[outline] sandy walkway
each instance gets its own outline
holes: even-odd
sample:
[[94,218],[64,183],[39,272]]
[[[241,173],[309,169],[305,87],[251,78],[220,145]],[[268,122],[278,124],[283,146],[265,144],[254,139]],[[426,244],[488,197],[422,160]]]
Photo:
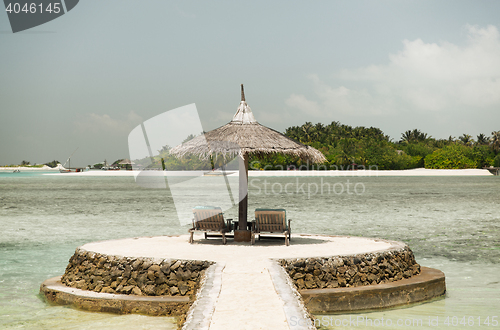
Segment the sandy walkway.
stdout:
[[266,259],[257,260],[253,257],[252,260],[234,260],[226,265],[222,275],[222,286],[210,327],[211,330],[226,329],[288,329],[288,325],[286,319],[283,309],[283,304],[280,298],[276,293],[268,270],[270,261]]

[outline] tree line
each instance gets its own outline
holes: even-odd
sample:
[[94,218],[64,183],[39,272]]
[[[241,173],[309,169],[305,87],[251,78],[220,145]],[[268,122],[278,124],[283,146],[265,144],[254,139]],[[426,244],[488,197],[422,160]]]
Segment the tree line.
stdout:
[[[301,160],[297,157],[280,154],[271,154],[258,157],[251,155],[249,161],[249,169],[258,170],[314,169],[323,170],[335,169],[339,170],[362,169],[399,170],[418,168],[441,169],[453,169],[482,168],[490,166],[500,167],[500,131],[493,131],[490,136],[479,134],[475,138],[465,133],[457,138],[451,136],[446,139],[437,139],[417,129],[403,132],[399,141],[394,141],[379,128],[371,127],[354,127],[334,121],[330,124],[326,125],[320,123],[314,124],[307,122],[300,126],[295,126],[287,128],[284,135],[301,143],[315,148],[322,152],[327,160],[324,164],[310,164]],[[170,146],[164,146],[155,157],[134,161],[147,167],[161,169],[162,158],[166,169],[171,170],[208,170],[222,166],[222,157],[215,157],[208,160],[201,160],[196,156],[188,156],[180,160],[169,154]],[[184,142],[195,137],[188,136]]]
[[[399,141],[393,141],[379,128],[354,127],[336,122],[326,125],[307,122],[303,125],[290,127],[285,131],[285,135],[304,144],[309,145],[321,151],[326,156],[328,168],[349,169],[353,167],[370,168],[377,168],[381,170],[397,170],[417,168],[446,169],[481,168],[488,166],[500,166],[500,131],[492,132],[490,137],[480,133],[475,139],[470,135],[464,134],[456,138],[451,136],[447,139],[436,139],[426,133],[416,129],[403,132]],[[277,165],[275,155],[268,165]],[[267,162],[263,160],[262,165]],[[321,169],[316,164],[316,168]]]

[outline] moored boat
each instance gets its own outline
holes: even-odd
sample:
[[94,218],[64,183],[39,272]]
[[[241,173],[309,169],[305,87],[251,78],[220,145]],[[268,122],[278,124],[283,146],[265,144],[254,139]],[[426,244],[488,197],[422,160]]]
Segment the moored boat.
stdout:
[[[68,159],[64,164],[65,165],[60,165],[58,166],[60,173],[64,173],[79,172],[83,172],[88,170],[90,168],[71,168],[70,163],[71,158],[73,155],[78,149],[78,147],[71,155]],[[69,165],[68,168],[65,168],[66,163],[70,164]]]

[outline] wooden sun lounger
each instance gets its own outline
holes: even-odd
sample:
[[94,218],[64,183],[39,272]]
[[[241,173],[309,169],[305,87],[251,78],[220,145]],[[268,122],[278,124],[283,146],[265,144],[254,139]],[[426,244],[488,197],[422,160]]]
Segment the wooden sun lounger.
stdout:
[[264,232],[269,233],[277,233],[285,235],[285,244],[288,246],[291,239],[291,230],[290,223],[291,219],[286,219],[286,209],[271,209],[259,208],[255,210],[255,228],[252,234],[252,245],[255,241],[255,234],[259,234],[259,241],[260,239],[260,234]]
[[193,237],[194,231],[204,231],[205,239],[207,239],[207,232],[219,232],[222,236],[223,244],[227,244],[227,239],[225,234],[232,231],[231,219],[224,220],[224,219],[221,207],[205,206],[198,206],[193,209],[193,227],[189,231],[190,234],[189,243],[193,243]]

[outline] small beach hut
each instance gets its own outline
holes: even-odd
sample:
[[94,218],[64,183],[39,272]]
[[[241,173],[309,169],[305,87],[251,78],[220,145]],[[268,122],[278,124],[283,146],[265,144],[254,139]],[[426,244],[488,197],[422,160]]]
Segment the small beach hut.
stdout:
[[132,170],[132,165],[134,165],[136,164],[132,161],[128,159],[125,159],[121,161],[117,164],[121,165],[125,165],[125,169],[128,170]]
[[260,156],[272,153],[279,153],[297,156],[303,160],[315,163],[322,163],[326,160],[323,154],[315,148],[305,145],[289,138],[279,132],[258,123],[246,101],[243,86],[241,84],[241,102],[231,122],[214,130],[205,133],[185,143],[171,149],[170,153],[179,158],[188,155],[197,155],[203,159],[209,159],[212,154],[227,156],[238,156],[239,160],[239,211],[238,226],[240,230],[235,232],[235,241],[250,241],[250,233],[246,232],[247,224],[248,200],[248,164],[249,154]]

